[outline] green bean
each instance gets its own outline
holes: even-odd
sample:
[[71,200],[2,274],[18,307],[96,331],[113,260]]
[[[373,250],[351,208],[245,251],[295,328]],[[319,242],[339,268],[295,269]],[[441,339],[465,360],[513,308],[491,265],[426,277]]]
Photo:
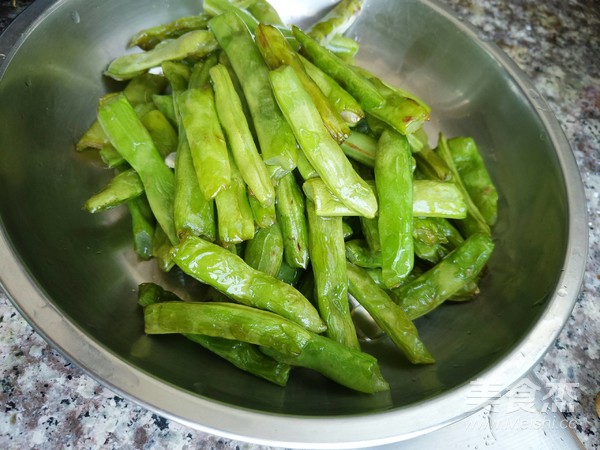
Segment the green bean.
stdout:
[[298,355],[302,350],[313,338],[310,332],[293,322],[273,313],[242,305],[231,303],[209,302],[165,302],[148,305],[144,309],[144,315],[145,333],[150,334],[197,334],[235,340],[263,346],[275,349],[287,355]]
[[282,233],[278,223],[275,223],[267,228],[262,228],[257,231],[252,239],[248,241],[245,248],[244,257],[245,262],[251,267],[274,277],[278,275],[282,263],[284,250]]
[[326,96],[345,122],[351,127],[357,125],[364,116],[364,111],[356,99],[345,90],[332,78],[301,55],[298,55],[306,71],[313,81],[317,84],[320,89]]
[[362,239],[354,239],[346,241],[345,245],[345,251],[347,260],[356,265],[363,268],[382,268],[382,259],[381,250],[377,251],[370,248],[366,240]]
[[286,386],[291,369],[290,365],[276,361],[268,357],[255,346],[246,342],[205,335],[195,334],[184,334],[185,337],[228,361],[238,368],[248,372],[280,386]]
[[275,278],[251,268],[241,258],[218,246],[202,239],[195,237],[186,237],[174,250],[174,258],[177,265],[187,274],[203,282],[212,286],[239,302],[259,308],[271,311],[298,323],[308,329],[317,333],[323,332],[326,328],[315,309],[305,297],[292,287]]
[[300,189],[292,172],[280,179],[276,188],[277,198],[276,207],[277,219],[281,227],[284,245],[284,253],[286,261],[291,267],[302,268],[306,268],[309,260],[308,239],[308,229],[307,220],[305,214],[305,202]]
[[348,297],[348,281],[345,267],[346,263],[344,248],[344,239],[341,217],[320,217],[316,215],[313,204],[309,201],[306,206],[309,226],[309,250],[312,268],[315,280],[317,303],[320,314],[327,326],[327,336],[339,343],[354,349],[360,349],[354,325],[351,318]]
[[268,24],[272,25],[285,26],[285,25],[275,8],[266,0],[256,0],[251,2],[247,9],[260,23]]
[[355,235],[355,232],[351,225],[349,224],[345,221],[344,220],[342,224],[343,230],[343,236],[345,241],[349,239]]
[[145,260],[150,259],[153,253],[153,242],[155,223],[149,206],[145,196],[140,196],[127,202],[132,221],[132,229],[134,245],[134,250],[139,257]]
[[292,365],[309,368],[317,371],[326,377],[344,386],[363,393],[372,393],[389,390],[389,386],[382,375],[377,360],[369,354],[352,349],[324,336],[313,335],[298,355],[292,356],[266,348],[262,349],[264,353],[278,361]]
[[206,199],[213,199],[220,192],[228,188],[231,183],[231,169],[228,155],[228,151],[215,106],[213,89],[208,86],[201,89],[190,89],[179,94],[177,103],[191,152],[200,188]]
[[178,18],[170,22],[162,24],[139,31],[131,38],[128,44],[129,48],[137,46],[145,50],[150,50],[163,40],[170,39],[179,37],[187,32],[195,30],[206,29],[208,24],[209,16],[204,14],[193,16],[189,16]]
[[257,198],[262,205],[267,207],[275,201],[275,191],[266,167],[256,147],[239,99],[227,70],[224,65],[216,65],[209,71],[215,93],[216,108],[221,125],[227,137],[227,141],[237,166],[252,195]]
[[467,206],[467,215],[464,219],[457,223],[457,225],[464,235],[469,236],[476,233],[483,232],[481,233],[491,234],[491,230],[485,219],[471,197],[462,179],[454,162],[446,140],[442,133],[440,133],[437,151],[448,166],[452,174],[452,180],[462,193]]
[[345,62],[351,64],[354,62],[354,56],[358,53],[359,49],[359,43],[355,40],[351,38],[344,36],[340,34],[334,34],[326,45],[329,50]]
[[179,238],[189,233],[203,237],[210,241],[216,240],[217,235],[214,200],[207,200],[200,189],[191,151],[182,123],[180,121],[179,126],[178,148],[176,153],[175,168],[176,188],[174,202],[174,223]]
[[494,248],[494,244],[489,235],[484,233],[475,233],[465,240],[461,246],[454,250],[445,258],[432,268],[416,279],[399,288],[396,293],[400,305],[412,320],[422,316],[432,311],[467,284],[476,278],[487,262]]
[[375,160],[375,156],[377,149],[377,140],[366,134],[353,130],[353,131],[346,140],[341,144],[341,148],[347,156],[371,168],[374,168]]
[[177,132],[165,116],[158,110],[155,109],[145,114],[141,118],[142,122],[148,131],[154,142],[157,149],[163,158],[176,151],[178,143],[178,137]]
[[411,163],[411,153],[406,138],[397,132],[387,130],[380,136],[375,162],[375,178],[380,208],[378,222],[381,245],[382,271],[385,284],[390,288],[396,287],[412,270],[414,263],[413,226],[413,193]]
[[[420,258],[435,264],[438,262],[463,241],[463,239],[455,228],[443,219],[432,218],[414,217],[414,226],[413,231],[415,254]],[[449,233],[455,232],[460,240],[457,246],[449,242]]]
[[450,181],[452,178],[452,172],[444,160],[439,155],[439,154],[427,146],[424,146],[422,149],[414,154],[415,159],[417,163],[417,167],[422,174],[428,179],[444,181]]
[[349,135],[350,129],[339,114],[334,108],[315,82],[310,77],[306,72],[302,63],[295,52],[287,42],[279,30],[272,26],[260,24],[256,30],[255,40],[260,51],[269,68],[273,70],[284,65],[288,65],[293,68],[306,91],[311,97],[325,126],[331,135],[338,143],[342,143]]
[[164,40],[151,50],[145,52],[129,54],[119,57],[112,61],[105,72],[106,75],[117,80],[123,80],[130,79],[138,75],[151,68],[158,66],[165,61],[180,60],[189,57],[193,57],[200,58],[215,50],[218,44],[211,32],[203,30],[195,30],[187,33],[175,39]]
[[408,316],[390,297],[387,293],[376,284],[367,272],[352,264],[347,264],[347,275],[350,294],[361,304],[381,329],[385,331],[392,341],[407,357],[414,364],[426,364],[436,362],[419,337],[418,331]]
[[119,96],[99,107],[98,120],[113,145],[139,175],[142,181],[149,203],[158,222],[174,245],[178,240],[173,218],[173,204],[175,189],[175,179],[173,173],[165,164],[146,129],[136,115],[134,109],[124,96]]
[[[422,120],[427,120],[431,111],[430,106],[417,96],[396,86],[393,86],[380,79],[363,67],[354,66],[355,70],[367,79],[377,88],[381,95],[385,97],[386,103],[390,101],[390,105],[400,108],[412,108],[417,116]],[[399,130],[402,134],[406,134],[417,132],[421,125],[413,122],[417,118],[406,115],[407,120],[406,129],[406,133]],[[416,109],[415,105],[410,105],[412,102],[420,107]],[[406,103],[404,99],[409,99],[411,102]],[[389,123],[392,127],[397,128],[393,123]],[[386,118],[382,120],[387,122]],[[377,113],[373,115],[379,116]],[[405,127],[400,125],[401,128]]]
[[242,108],[247,119],[248,125],[253,135],[256,140],[256,133],[253,120],[251,120],[251,115],[248,103],[244,94],[244,92],[240,82],[225,52],[221,51],[219,54],[219,63],[227,68],[230,78],[233,84],[242,105]]
[[254,33],[259,24],[259,22],[250,12],[243,8],[239,7],[233,3],[227,0],[203,0],[203,5],[204,11],[214,17],[229,12],[237,15],[248,28],[251,33]]
[[275,203],[265,207],[253,196],[249,195],[248,198],[256,226],[260,228],[266,228],[272,225],[277,220],[276,216],[276,212]]
[[154,231],[152,245],[152,256],[156,259],[158,267],[164,272],[169,272],[175,264],[173,260],[171,252],[172,248],[172,244],[168,237],[160,225],[161,224],[157,224]]
[[313,178],[319,177],[317,172],[308,160],[302,151],[298,152],[297,159],[297,168],[300,175],[302,179],[307,180]]
[[109,140],[102,128],[96,119],[92,124],[84,133],[81,137],[76,144],[76,151],[81,151],[86,150],[92,148],[97,149],[101,149],[109,144]]
[[[454,184],[430,180],[413,180],[413,196],[412,215],[416,217],[434,217],[460,219],[466,217],[466,208],[463,195]],[[340,199],[333,194],[320,178],[310,178],[304,182],[302,188],[307,198],[315,203],[317,214],[321,216],[358,216],[359,213],[343,204]],[[375,190],[374,184],[370,179],[367,183],[374,192]]]
[[447,299],[447,301],[458,302],[464,302],[472,300],[480,293],[480,290],[476,279],[467,283],[460,289]]
[[357,174],[339,146],[331,137],[325,128],[311,99],[304,89],[294,70],[289,65],[275,70],[270,73],[271,83],[278,103],[293,131],[304,154],[328,187],[340,198],[342,202],[362,215],[369,217],[373,217],[377,211],[377,201],[372,191],[364,181]]
[[220,191],[215,197],[215,201],[217,212],[217,225],[218,235],[221,242],[237,244],[250,239],[254,236],[255,230],[253,213],[249,203],[246,186],[234,161],[230,157],[230,172],[231,174],[229,187]]
[[152,96],[159,94],[164,90],[167,84],[167,79],[161,75],[145,72],[131,79],[127,84],[123,90],[123,93],[127,98],[131,105],[135,107],[139,104],[151,102],[152,100]]
[[468,193],[489,226],[494,225],[497,219],[497,210],[498,194],[489,174],[475,142],[472,138],[466,137],[455,137],[447,141],[450,152],[457,171]]
[[262,156],[266,164],[279,166],[285,172],[291,172],[296,167],[296,142],[290,127],[278,107],[269,84],[269,70],[262,58],[249,31],[239,17],[230,12],[222,14],[211,19],[210,27],[226,54],[242,86],[256,132]]
[[335,35],[342,34],[351,26],[362,10],[362,0],[341,0],[326,14],[317,22],[309,28],[308,35],[317,41],[321,44],[327,44]]
[[191,75],[191,68],[186,64],[182,62],[170,61],[166,61],[161,64],[161,67],[163,73],[168,80],[171,86],[171,90],[173,94],[179,94],[187,89]]
[[172,125],[177,125],[177,120],[173,104],[173,95],[153,95],[152,98],[153,102],[158,110],[163,113],[164,116],[168,118],[168,119]]
[[381,252],[381,240],[380,236],[379,229],[378,217],[373,218],[369,219],[368,218],[360,217],[360,221],[361,229],[363,235],[368,245],[372,252]]
[[196,62],[192,69],[188,83],[188,88],[191,89],[198,88],[202,88],[206,86],[211,80],[210,76],[210,72],[211,68],[218,64],[219,58],[218,54],[215,51],[207,56],[204,60]]
[[[130,80],[124,88],[123,93],[130,103],[134,107],[142,103],[147,103],[152,100],[152,96],[160,92],[165,88],[167,81],[164,76],[147,73],[144,73]],[[79,151],[89,148],[103,149],[109,142],[108,138],[97,120],[96,120],[84,134],[80,139],[76,145],[76,150]]]
[[[197,334],[184,334],[185,337],[228,361],[240,369],[248,372],[281,386],[286,385],[291,367],[287,364],[279,363],[268,357],[255,346],[246,342]],[[182,301],[178,296],[153,283],[144,283],[139,286],[138,293],[138,304],[144,308],[153,304],[178,301]]]
[[427,217],[438,217],[456,219],[464,219],[467,214],[467,206],[463,195],[459,188],[453,183],[428,180],[419,180],[413,183],[413,205],[412,210],[414,216]]
[[429,146],[428,141],[428,136],[423,127],[419,128],[419,129],[412,133],[407,134],[406,136],[412,151],[414,157],[415,153],[419,152],[424,148]]
[[341,217],[345,216],[358,215],[358,213],[342,203],[340,199],[331,193],[331,192],[320,177],[312,178],[305,181],[302,186],[302,189],[307,198],[314,203],[317,215],[327,217]]
[[350,93],[361,105],[365,110],[370,110],[383,104],[385,100],[384,98],[373,84],[358,73],[351,67],[338,58],[332,53],[298,28],[294,26],[292,32],[302,46],[301,51],[310,61],[335,80],[339,85]]
[[276,278],[284,282],[293,286],[296,286],[302,275],[304,271],[303,269],[290,266],[285,260],[284,257],[281,262],[280,268],[277,274],[276,273]]
[[122,167],[127,164],[127,163],[120,153],[109,143],[107,143],[98,152],[100,157],[105,164],[109,168],[117,168]]
[[133,169],[129,169],[118,174],[99,192],[90,197],[84,204],[85,209],[91,213],[101,212],[120,205],[130,200],[140,196],[144,192],[144,188],[141,180],[137,173]]

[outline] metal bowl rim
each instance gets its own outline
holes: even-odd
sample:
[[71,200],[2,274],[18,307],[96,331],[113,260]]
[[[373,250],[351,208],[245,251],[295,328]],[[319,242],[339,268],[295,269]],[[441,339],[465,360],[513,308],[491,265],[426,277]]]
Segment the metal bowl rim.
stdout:
[[[429,400],[383,412],[348,416],[311,417],[268,413],[232,406],[188,393],[154,377],[122,360],[99,342],[92,339],[60,312],[37,284],[13,248],[3,226],[0,232],[0,283],[14,305],[39,334],[90,376],[119,394],[164,416],[195,429],[231,438],[267,445],[309,448],[348,448],[384,444],[407,439],[440,428],[470,415],[493,400],[483,398],[478,406],[467,401],[470,390],[467,383]],[[508,390],[531,370],[552,344],[565,324],[576,302],[584,274],[588,248],[587,215],[582,181],[573,153],[558,122],[533,85],[513,61],[496,46],[479,38],[474,27],[465,23],[449,9],[433,0],[419,1],[451,22],[498,62],[520,89],[545,126],[558,157],[566,186],[569,216],[567,245],[562,273],[544,312],[538,321],[516,347],[499,362],[481,374],[482,378],[501,382],[503,392]],[[0,37],[0,82],[13,53],[42,20],[68,0],[38,0],[24,11]]]

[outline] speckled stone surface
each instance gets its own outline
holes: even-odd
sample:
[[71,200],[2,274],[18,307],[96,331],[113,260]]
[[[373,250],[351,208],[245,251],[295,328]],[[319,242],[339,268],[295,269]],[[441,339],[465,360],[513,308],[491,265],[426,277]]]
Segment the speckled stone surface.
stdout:
[[[578,437],[588,449],[600,449],[600,421],[594,409],[594,399],[600,389],[600,191],[600,3],[596,0],[551,0],[544,2],[533,0],[444,0],[443,2],[476,28],[480,36],[495,43],[510,56],[533,81],[537,89],[546,99],[562,126],[575,154],[585,187],[590,231],[589,259],[581,294],[565,328],[535,372],[544,381],[578,383],[575,410],[567,416],[575,423]],[[32,330],[0,290],[0,448],[12,449],[81,448],[136,449],[258,449],[263,447],[225,439],[193,430],[159,416],[122,398],[99,384],[65,359]],[[14,8],[11,0],[0,0],[0,32],[32,1],[17,1]]]

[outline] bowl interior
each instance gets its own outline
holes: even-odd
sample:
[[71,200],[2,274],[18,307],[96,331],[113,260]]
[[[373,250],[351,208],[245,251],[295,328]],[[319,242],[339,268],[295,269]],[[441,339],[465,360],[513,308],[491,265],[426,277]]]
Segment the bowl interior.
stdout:
[[[388,81],[414,91],[432,106],[433,116],[427,127],[434,144],[438,130],[449,136],[466,135],[476,138],[500,193],[499,218],[493,234],[497,245],[476,301],[445,305],[416,323],[424,340],[437,359],[436,365],[417,367],[408,364],[386,339],[364,342],[364,349],[379,358],[384,375],[391,385],[391,392],[368,396],[351,392],[310,371],[295,370],[285,390],[245,374],[179,336],[145,337],[141,311],[136,304],[136,287],[140,282],[153,280],[187,297],[195,286],[176,271],[163,275],[153,262],[139,262],[132,251],[129,215],[124,207],[92,216],[82,209],[83,202],[113,176],[93,153],[75,153],[74,144],[94,119],[97,100],[103,93],[120,87],[101,76],[109,60],[124,53],[127,40],[137,30],[199,11],[198,0],[165,1],[147,0],[141,9],[138,2],[73,0],[59,2],[29,30],[6,60],[0,86],[0,214],[5,235],[34,282],[69,321],[118,358],[189,394],[259,411],[310,416],[354,415],[409,406],[466,384],[502,358],[523,339],[541,315],[559,277],[567,246],[568,204],[562,169],[548,134],[533,107],[500,63],[428,3],[411,0],[400,2],[392,0],[367,1],[365,11],[348,33],[362,43],[358,62]],[[329,1],[303,2],[303,8],[275,1],[285,17],[309,17],[333,4]]]

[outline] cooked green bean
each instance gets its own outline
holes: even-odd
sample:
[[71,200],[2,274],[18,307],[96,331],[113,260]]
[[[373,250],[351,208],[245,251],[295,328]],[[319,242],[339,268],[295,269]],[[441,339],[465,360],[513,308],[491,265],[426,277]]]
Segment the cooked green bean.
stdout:
[[234,13],[228,12],[215,17],[210,22],[210,27],[226,54],[242,86],[249,108],[257,135],[261,153],[266,164],[279,166],[285,172],[292,171],[296,165],[296,142],[290,127],[278,108],[269,83],[269,71],[249,31],[240,18]]
[[209,70],[215,93],[216,108],[221,125],[227,137],[227,141],[237,166],[252,195],[257,198],[262,205],[267,207],[275,201],[275,191],[265,164],[257,150],[240,101],[227,70],[224,65],[216,65]]
[[152,304],[144,307],[144,315],[145,333],[150,334],[197,334],[231,339],[272,348],[291,356],[299,354],[302,350],[313,338],[310,332],[293,322],[274,313],[239,304],[214,302],[165,302]]
[[174,109],[173,102],[173,95],[153,95],[152,100],[158,110],[162,112],[168,119],[172,125],[177,125],[178,122],[176,116]]
[[247,242],[244,253],[244,260],[251,267],[274,277],[278,275],[282,263],[284,251],[282,234],[278,223],[275,223],[267,228],[262,228],[257,231],[252,239]]
[[326,14],[322,17],[314,24],[309,28],[308,35],[317,41],[322,44],[327,44],[336,34],[342,34],[351,26],[362,10],[362,0],[341,0]]
[[99,155],[102,160],[108,168],[119,168],[127,164],[127,163],[120,153],[109,143],[107,143],[99,149]]
[[255,230],[253,213],[249,203],[247,189],[245,184],[234,161],[230,157],[230,186],[222,190],[216,195],[215,200],[217,215],[217,227],[219,240],[223,243],[237,244],[250,239],[254,236]]
[[347,260],[356,265],[363,268],[382,268],[382,261],[381,250],[374,250],[370,248],[366,240],[362,239],[354,239],[346,241],[345,245],[345,251]]
[[360,349],[354,325],[350,313],[348,298],[348,281],[346,271],[346,260],[344,248],[344,237],[341,217],[320,217],[316,215],[313,204],[309,201],[306,206],[309,228],[309,248],[312,270],[314,275],[318,308],[321,316],[327,325],[327,336],[339,343],[354,349]]
[[275,278],[251,268],[242,259],[221,247],[196,237],[186,237],[174,250],[174,258],[177,265],[187,274],[203,282],[212,286],[241,303],[274,312],[300,324],[309,330],[319,333],[325,331],[326,328],[316,310],[305,297],[292,287]]
[[187,32],[195,30],[206,29],[210,18],[208,15],[201,14],[194,16],[189,16],[178,18],[170,22],[162,24],[139,31],[130,40],[128,46],[131,47],[137,46],[144,50],[150,50],[162,41],[179,37]]
[[362,215],[369,217],[373,217],[377,211],[377,201],[374,194],[365,181],[359,177],[337,143],[333,140],[323,124],[310,96],[304,89],[294,70],[287,65],[271,72],[270,77],[276,99],[288,122],[292,128],[302,150],[309,161],[329,188],[339,197],[342,202]]
[[204,56],[215,50],[218,44],[213,34],[208,31],[202,30],[195,30],[187,33],[175,39],[169,39],[161,42],[151,50],[143,52],[129,54],[119,57],[112,61],[105,72],[106,75],[117,80],[123,80],[130,79],[138,75],[151,68],[158,66],[165,61],[179,60],[189,57],[194,57],[199,58]]
[[427,217],[439,217],[455,219],[464,219],[467,214],[467,206],[463,195],[460,190],[454,183],[429,180],[418,180],[418,182],[413,182],[413,201],[412,210],[414,216]]
[[127,202],[132,221],[133,244],[134,250],[139,257],[146,260],[151,258],[153,253],[153,243],[155,223],[149,205],[145,196],[140,196]]
[[306,268],[309,260],[308,239],[308,231],[307,220],[305,214],[305,202],[300,189],[292,172],[280,179],[276,189],[277,195],[276,209],[277,219],[280,224],[283,237],[284,247],[284,253],[286,261],[290,266],[298,268]]
[[176,188],[174,202],[174,224],[179,237],[189,233],[203,237],[210,241],[215,241],[217,235],[214,200],[205,198],[200,188],[189,143],[187,139],[183,125],[180,120],[179,127],[178,149],[176,153],[175,168]]
[[178,136],[177,132],[166,117],[157,109],[148,112],[141,117],[142,122],[148,131],[154,142],[157,149],[163,158],[165,158],[171,153],[176,151],[178,143]]
[[156,259],[158,267],[165,272],[169,272],[173,267],[175,265],[171,253],[172,247],[172,243],[160,225],[161,224],[157,224],[154,230],[152,245],[152,256]]
[[436,362],[419,337],[418,331],[408,316],[368,274],[369,273],[350,263],[347,266],[347,276],[351,295],[360,303],[379,326],[390,338],[394,343],[407,357],[412,363],[419,364]]
[[209,71],[213,67],[218,64],[219,58],[217,52],[213,52],[207,56],[204,60],[195,63],[192,69],[188,83],[188,88],[191,89],[198,88],[202,88],[206,86],[211,80]]
[[457,171],[468,193],[489,226],[494,225],[497,219],[497,210],[498,194],[475,142],[471,137],[455,137],[447,141],[450,152]]
[[246,342],[228,339],[219,337],[196,334],[184,334],[185,337],[198,344],[228,361],[238,368],[248,372],[280,386],[286,386],[291,369],[290,365],[284,363],[278,362],[267,356],[255,346]]
[[266,0],[254,0],[246,9],[261,23],[273,25],[284,26],[285,25],[275,8]]
[[306,72],[302,63],[296,53],[289,45],[284,37],[278,29],[272,26],[260,24],[256,30],[255,40],[260,51],[264,59],[271,70],[275,69],[284,65],[288,65],[293,68],[306,91],[311,97],[318,111],[325,126],[331,135],[338,143],[342,143],[346,139],[350,133],[350,128],[345,122],[317,85]]
[[199,89],[189,89],[179,94],[177,102],[183,125],[189,143],[200,188],[206,199],[212,199],[220,192],[228,188],[231,183],[231,169],[229,161],[228,151],[216,110],[213,89],[209,86]]
[[306,71],[311,78],[318,86],[322,92],[326,95],[330,102],[349,126],[355,126],[365,115],[362,108],[356,99],[345,90],[332,78],[301,55],[298,55]]
[[463,195],[467,209],[467,217],[456,224],[465,235],[469,236],[472,234],[481,232],[491,234],[491,230],[485,219],[471,197],[463,181],[453,160],[451,153],[444,135],[440,132],[437,151],[448,166],[452,174],[452,181],[459,189]]
[[373,393],[388,390],[389,386],[382,375],[377,360],[372,356],[366,353],[352,349],[333,340],[319,335],[313,335],[298,355],[292,356],[267,348],[262,350],[274,359],[291,365],[309,368],[315,370],[334,381],[349,388],[365,393]]
[[249,195],[248,198],[254,219],[256,226],[260,228],[265,228],[271,226],[277,220],[276,216],[276,212],[275,203],[265,207],[253,196]]
[[173,205],[175,190],[175,179],[172,171],[167,167],[155,146],[149,134],[137,116],[133,108],[126,98],[121,95],[102,105],[98,112],[98,120],[113,145],[139,175],[142,181],[149,203],[158,222],[167,235],[171,243],[175,244],[178,240],[173,218]]
[[153,95],[160,94],[165,88],[167,84],[167,79],[161,75],[145,72],[131,79],[127,84],[123,90],[123,93],[127,98],[131,105],[135,107],[139,104],[151,102]]
[[464,243],[436,265],[415,280],[397,289],[395,293],[400,305],[412,320],[429,313],[462,288],[476,278],[487,262],[494,248],[494,244],[490,236],[484,233],[477,233],[470,236]]
[[100,212],[120,205],[141,195],[144,191],[144,187],[140,178],[135,170],[131,169],[119,173],[99,192],[95,194],[86,201],[84,205],[85,209],[92,213]]
[[362,107],[368,110],[375,108],[383,104],[385,100],[384,98],[373,84],[355,71],[348,65],[338,58],[331,52],[301,30],[294,26],[292,32],[302,46],[301,51],[310,61],[331,77],[343,88],[349,92],[352,96],[358,100]]
[[91,148],[100,149],[104,147],[109,144],[109,140],[98,121],[96,119],[89,128],[85,132],[76,144],[76,150],[81,151],[86,150]]
[[413,226],[413,189],[411,163],[411,153],[406,138],[397,132],[386,130],[379,139],[375,162],[375,178],[380,209],[378,222],[381,246],[382,272],[385,284],[390,288],[397,286],[411,273],[414,263]]
[[375,160],[375,155],[377,151],[377,140],[370,136],[354,130],[353,131],[346,140],[341,144],[341,148],[347,156],[371,168],[374,168]]

